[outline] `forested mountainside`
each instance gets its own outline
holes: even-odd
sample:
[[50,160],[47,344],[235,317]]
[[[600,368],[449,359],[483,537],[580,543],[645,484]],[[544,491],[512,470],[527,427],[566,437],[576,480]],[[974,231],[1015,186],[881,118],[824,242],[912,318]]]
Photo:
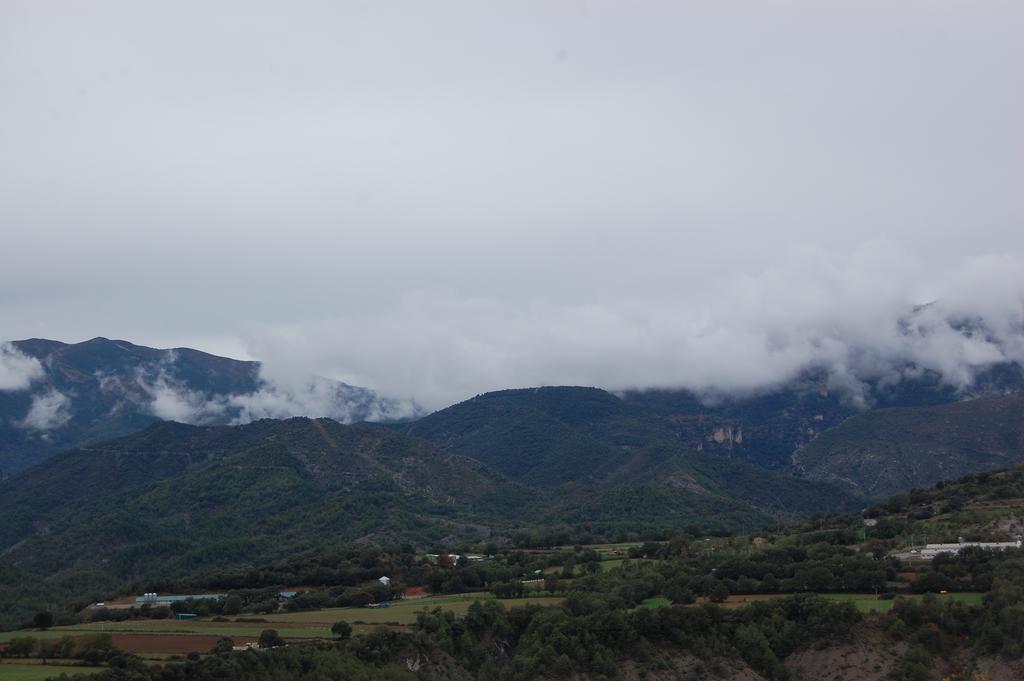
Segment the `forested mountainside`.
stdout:
[[829,377],[823,371],[808,371],[788,383],[745,396],[737,396],[726,393],[700,395],[688,390],[660,390],[628,391],[621,396],[627,403],[657,414],[671,422],[678,437],[690,446],[742,458],[769,468],[786,468],[790,466],[792,453],[850,417],[880,409],[895,407],[919,407],[954,403],[978,398],[1011,395],[1024,391],[1024,369],[1017,363],[1000,363],[979,371],[969,386],[955,387],[942,381],[938,374],[908,366],[900,375],[862,381],[858,392],[830,387]]
[[[661,445],[713,453],[792,473],[792,454],[850,418],[886,408],[936,406],[1019,392],[1024,386],[1024,375],[1018,364],[996,364],[978,373],[970,387],[953,388],[934,374],[909,367],[897,379],[865,381],[856,401],[848,390],[830,389],[828,375],[812,370],[783,385],[749,395],[699,394],[684,390],[628,391],[617,396],[597,389],[544,388],[491,392],[419,419],[409,432],[431,439],[446,449],[468,452],[512,478],[532,484],[553,485],[606,474],[593,463],[608,460],[611,450]],[[264,417],[323,416],[348,423],[367,420],[402,421],[421,416],[414,403],[383,399],[371,391],[315,377],[290,385],[266,379],[259,363],[233,360],[185,348],[161,350],[100,338],[74,345],[41,339],[11,342],[3,352],[15,353],[24,373],[23,385],[0,389],[0,476],[11,475],[59,451],[129,434],[161,419],[204,425],[236,424]],[[878,487],[880,495],[897,488]],[[979,459],[978,468],[992,464]],[[905,437],[920,437],[918,429]]]
[[[636,483],[653,480],[675,480],[684,487],[686,476],[676,476],[672,462],[685,458],[691,462],[709,456],[737,462],[757,461],[757,439],[750,441],[737,423],[730,425],[714,416],[682,417],[664,405],[649,409],[657,394],[621,398],[594,388],[551,387],[487,393],[396,428],[432,440],[445,450],[476,458],[515,480],[539,486],[552,486],[571,481],[605,484],[612,481]],[[788,465],[777,472],[837,484],[855,496],[882,497],[918,485],[930,485],[942,478],[1009,465],[1024,460],[1024,397],[1013,395],[999,398],[979,398],[936,405],[876,409],[847,416],[832,427],[816,431],[811,441],[795,452],[787,452]],[[747,455],[721,447],[701,446],[723,431],[742,438]],[[760,416],[762,425],[800,410],[794,406],[773,408],[762,402]]]
[[0,477],[18,472],[58,451],[133,433],[160,419],[202,424],[224,424],[246,422],[255,418],[301,415],[329,417],[348,422],[416,416],[415,406],[382,399],[372,391],[313,376],[294,385],[280,385],[261,376],[261,363],[230,359],[187,348],[155,349],[119,340],[96,338],[73,345],[46,339],[16,341],[0,348],[19,369],[21,382],[0,390]]
[[497,515],[510,506],[528,514],[530,491],[510,483],[472,459],[442,452],[430,443],[374,426],[344,426],[333,421],[305,419],[265,420],[238,427],[199,427],[161,422],[126,438],[60,454],[0,485],[0,515],[6,519],[0,534],[6,559],[34,572],[47,575],[74,568],[125,578],[141,575],[180,574],[218,564],[275,557],[298,546],[325,540],[404,539],[412,535],[431,542],[457,530],[447,528],[456,508],[466,520],[478,513]]
[[507,541],[516,530],[569,528],[598,537],[653,535],[682,527],[698,532],[724,532],[762,526],[819,511],[858,507],[863,502],[833,485],[795,479],[739,461],[663,447],[621,452],[619,460],[593,460],[603,474],[560,483],[529,484],[505,475],[480,458],[440,448],[431,441],[375,425],[344,425],[330,420],[297,418],[283,421],[264,420],[236,427],[201,427],[158,422],[136,435],[59,454],[0,485],[0,552],[11,567],[63,585],[110,587],[124,580],[186,576],[221,567],[250,565],[312,546],[338,541],[409,542],[422,547],[466,541]]
[[989,469],[1000,468],[1024,460],[1024,396],[1011,396],[999,398],[980,399],[926,407],[880,409],[851,417],[835,428],[826,431],[792,455],[792,471],[810,479],[831,481],[843,484],[856,493],[872,497],[885,496],[917,486],[929,486],[941,480]]
[[[260,363],[234,360],[186,348],[162,350],[97,337],[75,345],[40,338],[13,342],[2,349],[23,373],[20,384],[0,387],[0,476],[11,475],[58,451],[133,433],[158,420],[173,420],[202,425],[222,425],[293,416],[328,417],[342,422],[411,420],[423,414],[413,402],[384,399],[369,390],[313,376],[283,383],[264,376]],[[487,457],[496,432],[509,434],[506,410],[517,399],[516,409],[529,409],[536,423],[519,417],[514,438],[527,444],[532,434],[556,437],[558,455],[571,458],[594,448],[596,441],[611,446],[647,446],[661,442],[740,458],[767,468],[788,469],[793,452],[850,417],[879,408],[940,405],[981,397],[1016,393],[1024,389],[1024,373],[1019,365],[1003,362],[978,372],[971,386],[956,388],[941,381],[939,375],[907,366],[899,376],[865,381],[855,400],[849,390],[831,389],[828,374],[811,370],[782,385],[743,396],[675,390],[626,391],[617,397],[601,391],[579,391],[556,396],[544,387],[529,401],[524,391],[499,391],[474,404],[470,417],[463,402],[456,413],[447,408],[422,420],[416,431],[429,437],[452,440],[455,447],[474,447],[473,437],[491,440],[478,449]],[[570,472],[527,457],[515,464],[514,478],[533,470],[539,479],[558,483],[574,477]],[[458,425],[451,419],[489,420],[485,426]],[[557,422],[565,424],[575,432],[558,432]]]
[[933,481],[940,476],[978,471],[1020,460],[1021,397],[979,399],[946,405],[878,410],[848,419],[799,452],[791,471],[772,471],[713,451],[689,449],[673,418],[594,388],[538,388],[485,394],[408,424],[346,426],[328,419],[263,420],[235,427],[158,423],[135,435],[64,452],[0,484],[0,550],[11,567],[47,579],[109,584],[141,575],[185,575],[214,566],[246,565],[323,541],[409,541],[422,546],[506,536],[517,530],[567,528],[604,539],[683,528],[694,533],[737,531],[817,512],[859,508],[867,498]]

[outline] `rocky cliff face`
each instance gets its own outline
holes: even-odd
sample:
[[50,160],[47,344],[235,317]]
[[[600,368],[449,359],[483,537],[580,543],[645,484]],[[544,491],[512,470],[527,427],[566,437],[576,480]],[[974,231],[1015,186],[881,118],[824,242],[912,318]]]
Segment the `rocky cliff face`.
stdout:
[[743,432],[741,427],[729,425],[715,428],[710,435],[710,440],[717,444],[730,448],[734,445],[741,445],[743,442]]

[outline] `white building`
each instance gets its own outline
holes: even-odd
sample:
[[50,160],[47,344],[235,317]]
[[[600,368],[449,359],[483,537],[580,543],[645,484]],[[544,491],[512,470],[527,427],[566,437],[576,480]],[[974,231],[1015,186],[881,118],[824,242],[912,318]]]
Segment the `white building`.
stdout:
[[896,553],[895,557],[901,560],[931,560],[941,553],[948,553],[955,556],[963,549],[970,547],[975,547],[985,550],[997,550],[1018,549],[1022,547],[1022,542],[1020,538],[1011,542],[964,542],[961,537],[958,543],[943,543],[927,544],[921,548],[912,548],[907,551]]

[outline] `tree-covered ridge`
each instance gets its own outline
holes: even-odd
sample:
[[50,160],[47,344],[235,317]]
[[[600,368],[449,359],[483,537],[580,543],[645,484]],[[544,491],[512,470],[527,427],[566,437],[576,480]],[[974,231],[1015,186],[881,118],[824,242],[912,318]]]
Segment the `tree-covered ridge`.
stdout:
[[[711,389],[702,393],[665,389],[627,391],[622,396],[626,402],[670,419],[678,426],[678,434],[692,446],[703,445],[705,449],[724,452],[775,470],[790,467],[792,453],[852,417],[875,410],[902,407],[914,408],[957,403],[965,400],[1018,394],[1024,391],[1024,367],[1016,363],[1001,363],[976,371],[971,384],[955,386],[943,380],[939,374],[910,365],[902,367],[897,373],[863,378],[855,391],[834,387],[827,372],[820,369],[807,370],[784,384],[746,394],[737,395]],[[930,484],[935,480],[910,482],[910,484]]]
[[939,481],[970,473],[1009,466],[1024,459],[1024,396],[1008,396],[999,398],[981,399],[927,407],[881,409],[854,416],[835,428],[826,431],[793,455],[793,471],[812,479],[841,483],[856,492],[874,497],[887,496],[915,486],[931,485]]
[[[444,449],[479,459],[513,479],[537,486],[556,486],[568,481],[594,486],[663,483],[702,488],[702,483],[693,479],[693,468],[723,473],[728,464],[700,464],[700,454],[780,468],[785,476],[830,483],[833,496],[877,498],[958,475],[1011,465],[1024,457],[1024,398],[1016,395],[943,403],[957,396],[948,386],[899,386],[877,396],[879,405],[908,403],[915,405],[862,411],[813,383],[798,388],[708,405],[688,393],[657,391],[627,394],[621,398],[593,388],[557,387],[502,391],[481,395],[402,427],[408,432],[432,440]],[[777,449],[785,464],[762,461],[780,442],[772,432],[800,432],[799,442]],[[993,391],[1004,382],[993,380],[978,387]],[[747,475],[744,468],[735,465],[729,476]]]
[[717,504],[734,497],[757,509],[798,513],[856,505],[859,500],[837,485],[806,486],[803,482],[743,461],[692,449],[679,434],[676,423],[596,388],[551,387],[487,393],[401,427],[408,433],[429,439],[445,450],[477,459],[513,479],[537,487],[555,487],[567,483],[595,491],[582,501],[588,512],[602,517],[600,506],[593,502],[624,488],[649,488],[652,499],[673,494],[661,488],[675,489],[675,496],[702,495],[709,501],[718,496]]
[[[345,426],[329,420],[294,419],[283,421],[264,420],[237,427],[199,427],[163,422],[128,437],[61,454],[0,485],[0,545],[6,564],[78,594],[98,597],[128,580],[180,578],[226,567],[252,567],[312,547],[344,541],[449,546],[460,540],[507,539],[520,528],[588,533],[599,540],[630,536],[665,536],[673,527],[698,532],[723,532],[762,525],[823,509],[834,509],[848,500],[820,484],[798,481],[739,462],[671,448],[627,452],[630,462],[596,484],[587,481],[535,487],[512,481],[480,461],[394,429],[370,425]],[[8,624],[27,613],[9,609],[4,615]],[[17,591],[17,584],[10,582],[0,592]]]

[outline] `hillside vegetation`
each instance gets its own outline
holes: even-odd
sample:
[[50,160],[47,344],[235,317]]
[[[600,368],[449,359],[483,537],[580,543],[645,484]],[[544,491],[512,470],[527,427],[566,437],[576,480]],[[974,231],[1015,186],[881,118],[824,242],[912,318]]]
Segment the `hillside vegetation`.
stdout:
[[[744,395],[683,390],[632,390],[617,396],[595,389],[547,388],[491,392],[421,420],[416,434],[492,459],[485,462],[513,478],[548,485],[579,479],[577,462],[592,460],[597,442],[613,447],[672,443],[685,449],[712,452],[772,469],[788,469],[793,451],[814,441],[818,435],[867,409],[948,404],[967,399],[1005,395],[1024,390],[1024,370],[1017,364],[1003,363],[981,370],[968,388],[953,388],[934,373],[908,365],[897,375],[866,380],[857,401],[846,391],[832,389],[827,372],[811,369],[783,384]],[[370,390],[311,376],[305,386],[279,386],[265,380],[259,362],[238,361],[187,348],[155,349],[120,340],[97,338],[74,345],[40,338],[11,342],[12,350],[38,362],[38,373],[27,388],[0,391],[0,478],[11,475],[63,449],[79,447],[136,432],[162,417],[207,425],[221,425],[268,417],[299,415],[331,417],[344,422],[404,420],[421,414],[413,402],[383,399]],[[554,438],[556,460],[506,456],[497,447],[517,451],[537,438]],[[40,407],[36,419],[27,419],[34,406]],[[535,420],[518,418],[528,411]]]
[[569,482],[598,491],[638,486],[673,489],[680,493],[737,498],[760,508],[806,512],[838,508],[856,501],[857,496],[843,492],[839,486],[825,485],[809,486],[779,473],[735,459],[692,449],[672,421],[596,388],[548,387],[488,393],[458,404],[407,425],[395,426],[410,434],[429,439],[445,450],[477,459],[514,480],[539,487],[553,487]]
[[1024,396],[1008,396],[999,398],[980,399],[928,407],[880,409],[851,417],[835,428],[826,431],[793,455],[792,471],[809,479],[841,483],[856,493],[874,497],[888,496],[902,490],[989,469],[1005,467],[1024,460]]
[[896,374],[863,379],[857,400],[850,392],[833,388],[826,371],[808,370],[787,383],[745,395],[711,392],[700,394],[687,390],[657,390],[627,391],[622,397],[628,403],[659,415],[674,424],[678,437],[692,447],[724,453],[773,469],[787,469],[790,465],[793,452],[849,418],[865,412],[896,407],[924,407],[1024,392],[1024,368],[1015,363],[1001,363],[979,370],[970,386],[955,387],[943,381],[938,374],[909,365]]
[[599,481],[586,478],[557,485],[530,485],[504,476],[479,460],[381,425],[346,426],[327,419],[293,419],[282,421],[265,420],[238,427],[200,427],[161,422],[126,438],[63,453],[0,485],[0,551],[10,567],[81,595],[101,593],[129,580],[179,578],[229,566],[251,566],[334,541],[408,542],[425,547],[465,541],[507,540],[516,530],[535,528],[537,532],[588,533],[597,538],[656,535],[681,526],[696,532],[724,532],[856,503],[828,486],[784,477],[740,462],[674,449],[625,452],[617,468],[605,460]]
[[[54,630],[8,636],[4,655],[56,655],[103,664],[104,680],[251,679],[293,678],[314,681],[329,678],[526,681],[530,679],[728,679],[732,681],[792,681],[807,677],[839,681],[908,681],[1014,679],[1024,674],[1024,551],[967,550],[920,565],[901,565],[889,552],[929,523],[942,522],[945,531],[993,538],[1020,520],[1024,507],[1024,467],[975,475],[898,495],[860,514],[830,515],[751,536],[697,537],[678,532],[665,541],[612,546],[552,546],[531,549],[490,547],[487,560],[439,562],[405,547],[364,546],[315,551],[247,572],[208,573],[201,587],[227,590],[225,600],[176,602],[170,609],[205,616],[187,623],[167,621],[167,608],[96,613],[99,622],[62,624]],[[227,638],[185,661],[150,664],[94,632],[145,632],[178,640],[214,631],[223,636],[255,636],[260,627],[261,651],[232,652]],[[351,606],[399,594],[403,584],[425,584],[432,593],[472,590],[476,596],[434,597],[375,610]],[[280,607],[274,595],[287,580],[302,581],[305,592]],[[544,594],[525,599],[528,577],[542,571]],[[385,570],[397,580],[385,589],[374,577]],[[992,524],[986,528],[975,523],[984,514]],[[174,587],[200,586],[199,582],[181,582]]]

